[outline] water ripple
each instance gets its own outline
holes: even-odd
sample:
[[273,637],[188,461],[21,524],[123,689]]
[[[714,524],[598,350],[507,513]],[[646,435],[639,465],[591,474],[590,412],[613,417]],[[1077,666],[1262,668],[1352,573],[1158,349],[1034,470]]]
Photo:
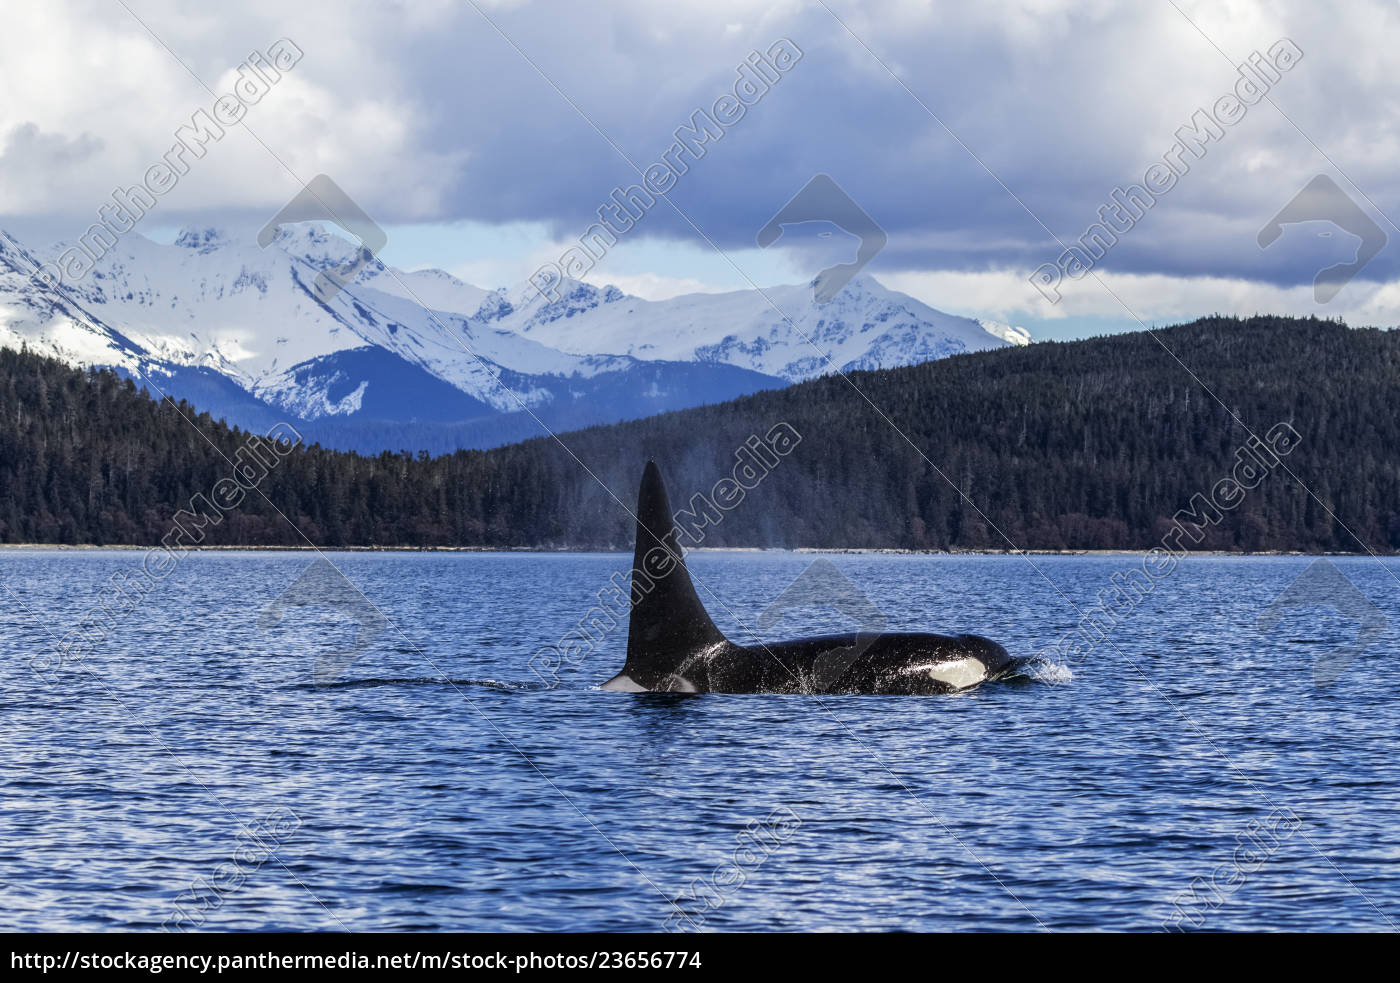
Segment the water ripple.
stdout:
[[[679,917],[710,930],[1160,929],[1200,877],[1221,889],[1191,909],[1185,928],[1373,931],[1400,917],[1400,781],[1396,581],[1374,560],[1335,562],[1391,619],[1384,636],[1325,689],[1314,686],[1314,668],[1355,631],[1340,619],[1304,611],[1264,634],[1255,621],[1309,558],[1199,558],[1186,562],[1089,654],[1072,662],[1042,656],[1078,619],[1058,591],[1087,608],[1134,557],[1037,557],[1053,587],[1019,557],[835,556],[834,562],[881,605],[891,629],[988,634],[1025,660],[1017,675],[954,697],[621,695],[596,690],[622,664],[626,629],[613,630],[555,682],[531,670],[531,656],[566,637],[630,558],[615,555],[337,554],[334,561],[392,620],[376,635],[331,608],[289,607],[273,625],[259,615],[312,560],[303,554],[195,554],[114,623],[83,664],[38,677],[28,665],[49,636],[77,629],[131,553],[9,551],[0,556],[0,578],[30,610],[6,609],[0,640],[0,929],[150,930],[197,906],[190,894],[220,884],[200,927],[221,930],[658,930]],[[812,558],[796,554],[700,554],[691,560],[696,577],[719,596],[720,625],[737,637]],[[778,625],[774,637],[852,628],[833,612],[814,610]]]

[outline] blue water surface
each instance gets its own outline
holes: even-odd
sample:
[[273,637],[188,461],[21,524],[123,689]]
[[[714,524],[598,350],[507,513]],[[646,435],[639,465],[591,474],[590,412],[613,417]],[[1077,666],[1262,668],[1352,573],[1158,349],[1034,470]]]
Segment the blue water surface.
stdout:
[[[193,553],[133,602],[105,592],[113,575],[140,567],[141,552],[12,550],[0,555],[0,930],[153,930],[172,923],[212,930],[1158,930],[1165,925],[1212,930],[1390,930],[1400,918],[1400,669],[1400,562],[1357,557],[1329,560],[1379,613],[1359,652],[1336,653],[1358,636],[1358,622],[1321,606],[1291,608],[1270,620],[1269,605],[1317,559],[1192,557],[1127,607],[1104,640],[1063,668],[1042,668],[959,695],[931,697],[620,694],[596,689],[623,664],[625,625],[609,632],[549,689],[529,659],[567,635],[630,556],[577,554],[377,553],[313,553]],[[836,555],[828,558],[882,612],[887,628],[985,634],[1030,657],[1061,637],[1137,557]],[[689,561],[715,619],[735,640],[815,558],[812,554],[700,552]],[[47,670],[45,652],[105,601],[113,612],[82,659]],[[787,612],[769,637],[854,627],[832,609]],[[330,584],[339,570],[355,588],[339,594]]]

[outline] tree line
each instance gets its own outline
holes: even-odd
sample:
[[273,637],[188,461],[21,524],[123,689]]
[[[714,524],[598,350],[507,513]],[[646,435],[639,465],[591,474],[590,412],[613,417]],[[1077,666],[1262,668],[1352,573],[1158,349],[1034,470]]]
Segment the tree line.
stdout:
[[[849,373],[707,406],[480,451],[359,454],[298,445],[257,481],[255,489],[201,534],[217,545],[631,549],[637,481],[648,458],[658,461],[678,510],[734,472],[746,443],[782,423],[801,440],[705,527],[705,546],[966,549],[1139,549],[1157,545],[1192,498],[1228,476],[1247,438],[1285,421],[1300,435],[1296,449],[1205,533],[1198,549],[1396,552],[1400,547],[1400,334],[1316,319],[1212,317],[1162,330],[969,354],[904,368]],[[0,542],[152,546],[169,533],[176,513],[232,475],[236,454],[256,439],[182,402],[157,401],[108,370],[76,370],[28,351],[0,350]]]

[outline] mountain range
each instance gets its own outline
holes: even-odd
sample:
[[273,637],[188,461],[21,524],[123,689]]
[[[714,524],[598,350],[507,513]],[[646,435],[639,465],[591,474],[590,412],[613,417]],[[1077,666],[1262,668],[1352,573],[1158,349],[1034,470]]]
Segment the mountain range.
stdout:
[[[286,447],[252,470],[260,494],[224,496],[235,461],[260,442],[215,421],[151,399],[111,371],[84,372],[36,354],[0,351],[0,543],[151,544],[174,541],[233,546],[544,548],[631,551],[636,523],[627,507],[647,460],[663,468],[686,540],[710,547],[1008,549],[1212,550],[1400,553],[1400,416],[1391,410],[1400,369],[1400,334],[1304,317],[1214,318],[1144,332],[989,351],[905,367],[854,372],[850,382],[830,376],[715,404],[494,448],[431,456],[408,453],[350,454],[319,447]],[[1123,590],[1153,589],[1139,564],[1125,560]],[[754,455],[781,428],[791,453]],[[1182,367],[1209,366],[1210,394]],[[1292,431],[1286,447],[1270,434]]]
[[31,272],[71,247],[67,242],[36,251],[0,230],[0,344],[54,357],[76,367],[112,367],[156,394],[180,398],[234,425],[261,430],[282,419],[329,447],[370,452],[391,449],[440,451],[497,445],[544,433],[642,417],[789,385],[832,372],[911,365],[956,354],[1029,342],[1022,329],[946,314],[860,275],[826,305],[816,305],[810,283],[647,301],[610,287],[568,280],[552,302],[527,285],[487,291],[436,269],[405,272],[374,262],[326,302],[312,287],[318,274],[353,261],[357,246],[313,223],[284,227],[267,248],[216,229],[188,229],[167,245],[129,233],[103,254],[86,276],[56,289],[36,282]]

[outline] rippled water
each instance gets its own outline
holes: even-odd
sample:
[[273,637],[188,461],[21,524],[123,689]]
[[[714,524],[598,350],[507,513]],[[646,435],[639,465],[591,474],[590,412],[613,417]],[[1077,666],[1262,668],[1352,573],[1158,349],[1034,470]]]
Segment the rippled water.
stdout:
[[[1213,878],[1185,924],[1212,929],[1387,929],[1400,920],[1397,670],[1400,564],[1357,558],[1334,563],[1389,619],[1380,637],[1320,688],[1314,673],[1357,629],[1338,614],[1299,608],[1268,632],[1255,624],[1272,600],[1313,562],[1310,558],[1193,558],[1162,581],[1095,650],[1053,681],[1020,678],[945,697],[626,695],[593,689],[621,666],[625,628],[548,690],[526,661],[568,631],[629,556],[527,554],[328,554],[391,622],[330,686],[313,686],[313,671],[354,647],[353,617],[329,607],[269,605],[316,560],[305,553],[192,553],[133,610],[121,612],[82,666],[36,676],[27,663],[82,618],[113,574],[139,564],[140,552],[11,551],[0,554],[3,681],[0,685],[0,929],[155,929],[203,891],[205,929],[655,930],[685,919],[702,929],[1158,929],[1195,878]],[[883,609],[891,628],[984,633],[1029,656],[1057,638],[1134,557],[949,557],[845,555],[830,559]],[[797,554],[699,553],[690,562],[716,620],[735,638],[814,557]],[[850,626],[828,611],[789,614],[774,636]],[[248,847],[248,828],[259,825],[273,855]],[[290,820],[271,841],[266,823]]]

